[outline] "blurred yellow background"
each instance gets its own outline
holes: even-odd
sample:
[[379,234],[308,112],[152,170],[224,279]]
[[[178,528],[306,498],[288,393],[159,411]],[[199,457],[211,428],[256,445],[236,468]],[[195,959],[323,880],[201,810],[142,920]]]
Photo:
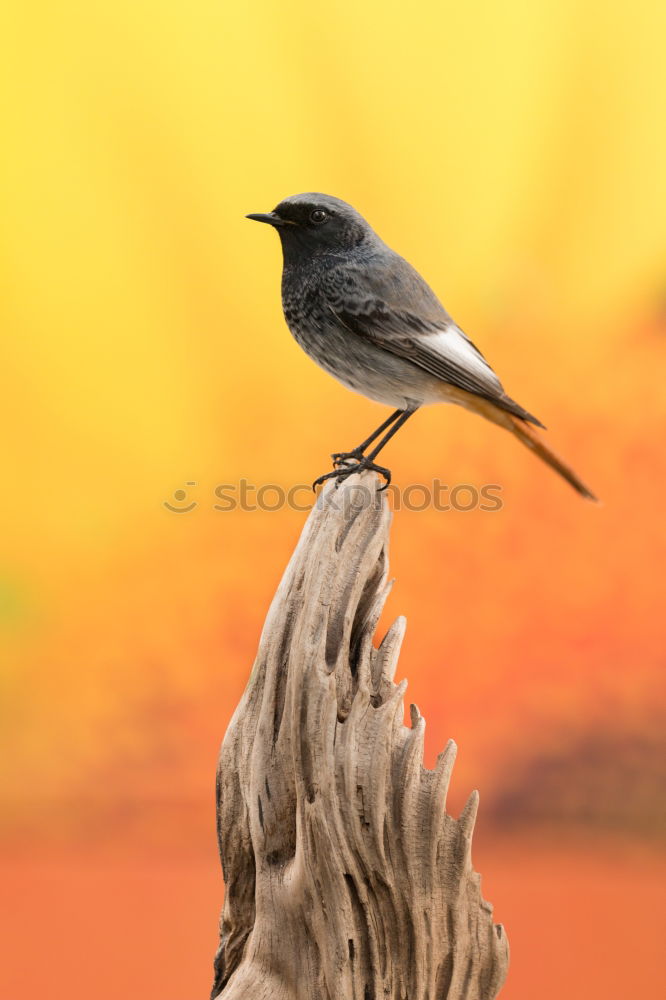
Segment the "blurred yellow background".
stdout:
[[[304,520],[303,512],[215,511],[217,484],[306,484],[327,468],[329,452],[353,446],[383,419],[384,410],[338,386],[302,355],[283,324],[279,299],[280,253],[277,237],[242,218],[301,190],[324,191],[354,203],[386,240],[421,271],[497,370],[510,393],[548,425],[550,441],[605,501],[599,509],[583,502],[503,433],[453,408],[432,408],[413,419],[385,453],[398,483],[501,483],[501,513],[396,512],[391,571],[398,579],[385,620],[406,611],[410,624],[400,669],[428,721],[428,761],[451,735],[461,744],[454,803],[478,785],[482,799],[476,864],[512,943],[513,965],[503,996],[515,1000],[658,994],[657,836],[664,826],[657,809],[664,661],[666,252],[665,5],[653,2],[419,3],[191,2],[27,3],[0,14],[3,155],[0,159],[5,533],[1,601],[8,656],[4,658],[3,827],[12,910],[3,936],[12,943],[2,996],[85,996],[94,975],[98,1000],[124,993],[172,1000],[207,990],[221,890],[215,852],[212,795],[217,747],[248,675],[266,608]],[[197,506],[187,514],[167,511],[179,489]]]

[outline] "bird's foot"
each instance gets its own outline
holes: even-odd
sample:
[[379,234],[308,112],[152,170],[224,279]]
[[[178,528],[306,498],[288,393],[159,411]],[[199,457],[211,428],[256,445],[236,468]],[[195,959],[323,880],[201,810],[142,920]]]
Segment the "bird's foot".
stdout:
[[[386,481],[383,486],[379,487],[379,492],[385,490],[389,485],[391,481],[391,471],[387,468],[378,465],[368,458],[361,456],[360,460],[356,462],[347,462],[341,467],[338,466],[331,471],[317,478],[312,485],[313,491],[318,486],[330,479],[336,479],[336,490],[339,484],[353,474],[365,471],[372,471],[376,472],[383,477]],[[348,459],[354,453],[349,453],[344,459]]]
[[334,467],[344,466],[352,462],[358,463],[362,461],[364,457],[362,451],[358,448],[348,452],[333,453],[331,456]]

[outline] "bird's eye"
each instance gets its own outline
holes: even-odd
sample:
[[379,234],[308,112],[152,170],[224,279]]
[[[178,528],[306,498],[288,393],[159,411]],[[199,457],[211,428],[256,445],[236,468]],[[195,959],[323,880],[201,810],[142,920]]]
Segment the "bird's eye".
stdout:
[[314,209],[310,214],[310,221],[315,224],[321,224],[325,222],[328,217],[328,213],[321,209]]

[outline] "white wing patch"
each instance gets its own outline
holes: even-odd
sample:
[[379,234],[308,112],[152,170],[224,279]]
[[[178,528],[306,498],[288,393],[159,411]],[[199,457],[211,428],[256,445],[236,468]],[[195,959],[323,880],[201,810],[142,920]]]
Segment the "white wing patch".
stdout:
[[491,391],[502,392],[501,383],[491,368],[461,331],[453,324],[440,331],[424,335],[420,341],[420,346],[447,361],[467,372],[476,379],[486,384]]

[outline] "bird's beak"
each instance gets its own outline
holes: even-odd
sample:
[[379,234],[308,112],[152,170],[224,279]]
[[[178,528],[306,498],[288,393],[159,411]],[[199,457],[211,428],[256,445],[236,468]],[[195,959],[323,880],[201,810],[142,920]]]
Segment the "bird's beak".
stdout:
[[289,220],[285,220],[278,216],[274,211],[270,213],[254,213],[246,215],[248,219],[268,224],[274,227],[281,227],[294,224]]

